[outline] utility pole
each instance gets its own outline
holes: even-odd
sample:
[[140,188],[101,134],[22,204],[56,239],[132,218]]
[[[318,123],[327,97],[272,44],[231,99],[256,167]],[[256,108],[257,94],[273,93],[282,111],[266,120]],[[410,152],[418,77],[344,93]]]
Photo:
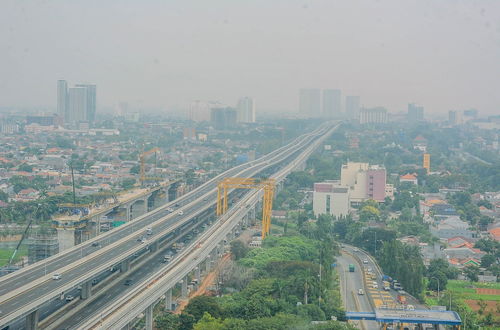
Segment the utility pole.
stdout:
[[73,166],[70,160],[70,165],[72,181],[72,185],[73,199],[73,204],[76,205],[76,198],[75,189],[74,172]]

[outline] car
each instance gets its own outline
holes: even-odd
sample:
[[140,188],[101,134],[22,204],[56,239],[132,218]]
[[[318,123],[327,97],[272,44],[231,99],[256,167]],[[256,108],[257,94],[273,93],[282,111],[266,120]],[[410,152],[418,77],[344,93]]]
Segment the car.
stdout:
[[374,289],[378,289],[378,284],[374,283],[373,286]]
[[70,295],[67,295],[65,298],[65,300],[69,302],[69,301],[73,301],[74,300],[74,296]]
[[55,280],[60,280],[62,276],[61,275],[60,273],[56,273],[52,275],[52,279]]
[[166,209],[168,210],[166,211],[170,212],[174,212],[174,209],[170,207]]
[[141,241],[142,244],[147,243],[147,239],[143,237]]
[[146,230],[146,234],[148,235],[152,235],[152,228],[150,227],[149,226]]
[[94,242],[90,245],[93,247],[99,247],[100,245],[100,243],[98,242]]
[[359,250],[360,249],[356,248],[355,247],[354,252],[359,252]]
[[143,237],[141,236],[137,238],[137,241],[140,242],[143,240]]
[[92,285],[95,285],[99,283],[99,280],[97,279],[93,279],[92,281]]
[[129,286],[132,284],[132,280],[131,279],[127,279],[126,281],[125,279],[124,285]]
[[175,207],[179,207],[180,206],[179,203],[175,203],[174,205]]
[[183,215],[184,213],[181,209],[178,213],[178,215]]
[[414,309],[416,308],[412,305],[407,305],[406,309],[412,311],[416,310]]
[[366,259],[364,259],[363,262],[364,264],[368,264],[368,260]]
[[361,289],[358,289],[358,295],[364,295],[364,293],[363,289],[359,288]]

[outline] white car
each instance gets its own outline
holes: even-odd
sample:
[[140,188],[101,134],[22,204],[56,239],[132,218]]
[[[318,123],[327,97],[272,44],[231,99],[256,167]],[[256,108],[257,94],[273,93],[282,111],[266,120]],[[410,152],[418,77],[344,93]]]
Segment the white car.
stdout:
[[366,259],[364,259],[363,262],[364,264],[368,264],[368,260]]
[[376,283],[374,283],[373,286],[374,289],[378,289],[378,284]]
[[168,213],[169,212],[173,212],[174,211],[173,208],[169,207],[170,208],[167,208]]
[[178,215],[183,215],[184,213],[181,209],[178,213]]
[[142,238],[141,243],[144,243],[142,244],[147,243],[147,239],[146,238]]
[[360,249],[356,248],[355,247],[354,252],[359,252],[359,250]]
[[411,311],[415,310],[415,307],[412,305],[407,305],[406,309]]
[[364,295],[364,293],[363,289],[359,288],[361,289],[358,289],[358,295]]
[[73,301],[74,300],[74,296],[70,295],[67,295],[65,299],[65,300],[69,302],[69,301]]
[[60,273],[56,273],[52,275],[52,279],[55,280],[59,280],[61,279],[61,275]]

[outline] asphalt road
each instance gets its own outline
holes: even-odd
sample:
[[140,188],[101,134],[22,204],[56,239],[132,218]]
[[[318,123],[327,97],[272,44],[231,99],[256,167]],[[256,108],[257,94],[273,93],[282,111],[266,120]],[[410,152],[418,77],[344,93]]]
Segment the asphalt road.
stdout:
[[[63,254],[47,263],[43,262],[22,273],[22,276],[13,276],[0,281],[0,297],[23,286],[29,286],[27,289],[13,298],[0,303],[0,317],[9,314],[37,298],[49,293],[56,292],[57,297],[61,292],[59,288],[73,280],[81,278],[85,274],[96,267],[136,247],[138,243],[136,238],[144,234],[144,228],[153,222],[169,214],[165,206],[158,210],[152,211],[150,215],[122,228],[118,228],[111,234],[98,239],[102,247],[92,247],[90,243],[82,243],[79,249],[70,253]],[[172,215],[153,228],[153,232],[161,232],[192,213],[213,204],[217,193],[213,193],[206,199],[206,203],[200,203],[183,208],[184,216]],[[267,161],[279,153],[274,153],[259,159],[260,165],[254,166],[248,165],[227,171],[224,176],[233,176],[246,167],[247,168],[241,176],[259,171],[268,166]],[[182,207],[216,187],[216,180],[201,186],[190,195],[181,198],[174,202]],[[42,285],[34,286],[29,284],[39,278],[52,273],[62,267],[74,263],[75,267],[63,272],[61,280],[45,280]],[[282,159],[286,159],[308,144],[316,136],[311,134],[301,138],[290,146]],[[128,239],[113,248],[106,253],[93,253],[132,234],[136,234],[132,239]],[[87,261],[80,261],[85,256],[93,256]]]

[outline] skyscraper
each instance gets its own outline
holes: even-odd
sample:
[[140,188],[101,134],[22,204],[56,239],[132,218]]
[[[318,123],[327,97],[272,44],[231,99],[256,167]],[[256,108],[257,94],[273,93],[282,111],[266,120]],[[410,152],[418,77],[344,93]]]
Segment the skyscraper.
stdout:
[[299,97],[299,113],[303,116],[309,118],[317,118],[321,116],[321,93],[320,89],[301,89]]
[[216,130],[225,130],[236,127],[237,117],[237,113],[236,109],[229,107],[225,107],[221,108],[211,108],[211,120]]
[[74,86],[79,87],[87,88],[86,89],[86,109],[85,120],[89,122],[91,124],[93,124],[95,120],[96,108],[96,85],[92,84],[77,84]]
[[69,104],[67,116],[66,121],[69,123],[77,123],[83,121],[87,121],[87,88],[83,87],[72,87],[68,89],[68,94]]
[[359,119],[360,101],[360,97],[358,96],[346,96],[345,106],[346,110],[346,116],[349,118]]
[[68,108],[68,91],[67,82],[64,80],[58,80],[57,85],[57,114],[64,120],[66,119]]
[[239,99],[237,107],[238,122],[247,123],[255,123],[255,102],[253,98],[247,97],[243,97]]
[[92,84],[77,84],[73,87],[68,88],[68,83],[64,80],[59,80],[57,84],[57,111],[59,116],[67,123],[75,124],[82,121],[87,121],[90,125],[94,124],[96,111],[96,85]]
[[408,106],[407,118],[409,122],[414,122],[423,121],[424,119],[424,110],[423,106],[419,106],[415,104],[411,103]]
[[341,91],[336,89],[324,89],[323,92],[323,106],[322,117],[329,118],[340,117],[342,111],[341,104]]

